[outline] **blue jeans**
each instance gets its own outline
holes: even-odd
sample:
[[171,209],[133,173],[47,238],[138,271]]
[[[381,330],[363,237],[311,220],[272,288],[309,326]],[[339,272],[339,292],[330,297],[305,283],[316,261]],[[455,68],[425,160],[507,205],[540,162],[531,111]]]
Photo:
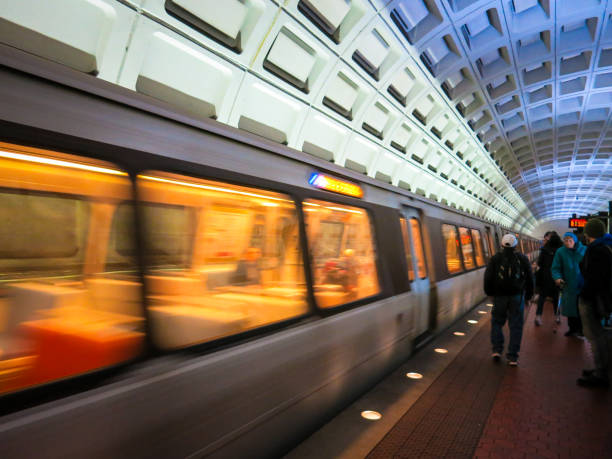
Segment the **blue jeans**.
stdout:
[[510,335],[507,358],[511,360],[517,360],[520,349],[523,327],[524,305],[523,294],[518,295],[506,296],[498,296],[494,297],[494,304],[492,312],[491,331],[491,340],[493,352],[503,353],[504,345],[504,339],[503,328],[507,319],[509,324]]

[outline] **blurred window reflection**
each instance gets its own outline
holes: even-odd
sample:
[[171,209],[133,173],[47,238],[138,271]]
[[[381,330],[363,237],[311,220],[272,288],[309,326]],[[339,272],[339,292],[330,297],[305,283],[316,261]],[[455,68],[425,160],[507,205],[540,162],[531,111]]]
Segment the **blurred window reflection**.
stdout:
[[[106,163],[47,151],[0,144],[0,394],[84,373],[131,359],[140,353],[143,345],[141,288],[136,269],[132,215],[132,187],[127,174]],[[121,254],[114,246],[119,239],[128,252]]]
[[467,270],[475,268],[474,256],[474,252],[472,244],[472,239],[470,233],[468,229],[464,227],[460,227],[459,230],[462,251],[464,263],[465,267]]
[[137,176],[137,184],[143,219],[146,272],[145,282],[154,340],[162,348],[179,348],[212,340],[302,315],[308,312],[297,216],[295,204],[287,195],[242,186],[154,171]]
[[314,289],[315,298],[320,308],[334,307],[377,294],[380,290],[376,262],[376,256],[370,217],[364,209],[325,201],[313,200],[305,200],[304,205],[305,219],[312,262]]
[[446,252],[446,262],[449,275],[463,271],[459,251],[459,241],[457,237],[457,231],[455,226],[447,224],[442,224],[442,232],[445,244]]
[[488,228],[485,228],[485,240],[483,246],[484,251],[484,255],[486,259],[485,261],[489,259],[491,255],[491,251],[493,251],[493,249],[491,237]]
[[408,277],[411,282],[415,280],[414,268],[412,259],[411,246],[409,235],[407,222],[404,217],[400,217],[400,222],[404,247],[405,256],[408,270]]
[[410,220],[412,238],[413,238],[417,263],[418,273],[420,279],[423,279],[427,277],[427,271],[424,252],[423,246],[423,242],[421,232],[420,223],[418,219],[413,217]]
[[475,251],[476,259],[476,263],[478,267],[484,266],[485,263],[483,253],[483,244],[481,235],[479,231],[475,229],[471,229],[472,239],[474,242]]

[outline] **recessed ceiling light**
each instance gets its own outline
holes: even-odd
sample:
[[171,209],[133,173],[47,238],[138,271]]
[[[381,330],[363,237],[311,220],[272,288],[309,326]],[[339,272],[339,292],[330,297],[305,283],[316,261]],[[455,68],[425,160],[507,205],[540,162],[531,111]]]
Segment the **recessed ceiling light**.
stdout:
[[472,324],[476,324],[479,322],[476,320],[471,319],[467,321],[468,323]]
[[382,418],[382,415],[378,412],[370,410],[366,410],[361,412],[361,416],[365,419],[370,420],[378,420]]
[[422,379],[423,377],[423,375],[419,373],[414,372],[410,372],[406,374],[407,377],[411,379]]
[[465,333],[463,332],[455,331],[453,334],[456,336],[465,336]]
[[491,307],[493,307],[493,303],[487,303],[486,306]]
[[437,353],[444,354],[448,353],[448,350],[443,348],[437,348],[433,350]]
[[487,311],[481,310],[479,310],[478,313],[481,314],[487,314]]

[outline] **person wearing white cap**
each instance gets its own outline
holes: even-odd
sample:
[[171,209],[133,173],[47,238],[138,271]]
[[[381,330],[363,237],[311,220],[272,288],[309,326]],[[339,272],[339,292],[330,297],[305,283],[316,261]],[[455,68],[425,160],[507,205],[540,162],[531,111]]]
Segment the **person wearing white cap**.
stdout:
[[502,239],[502,251],[494,255],[487,266],[484,278],[484,289],[486,294],[493,297],[494,306],[492,311],[491,332],[492,356],[494,361],[499,361],[504,348],[504,340],[503,327],[508,320],[510,332],[508,350],[506,355],[509,365],[514,366],[518,365],[518,357],[522,336],[524,313],[524,302],[533,296],[533,280],[531,267],[529,261],[525,255],[514,251],[517,244],[517,238],[512,234],[505,234]]

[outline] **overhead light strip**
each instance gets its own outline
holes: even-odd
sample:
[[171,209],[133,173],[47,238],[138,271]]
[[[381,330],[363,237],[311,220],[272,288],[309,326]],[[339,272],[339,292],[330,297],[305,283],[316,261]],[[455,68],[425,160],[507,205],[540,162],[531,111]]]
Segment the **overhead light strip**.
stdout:
[[69,168],[85,170],[92,172],[123,176],[129,175],[125,172],[118,170],[74,162],[56,159],[48,157],[30,155],[26,154],[11,152],[0,150],[0,157],[10,159],[35,163]]

